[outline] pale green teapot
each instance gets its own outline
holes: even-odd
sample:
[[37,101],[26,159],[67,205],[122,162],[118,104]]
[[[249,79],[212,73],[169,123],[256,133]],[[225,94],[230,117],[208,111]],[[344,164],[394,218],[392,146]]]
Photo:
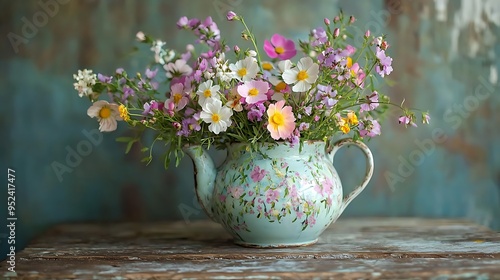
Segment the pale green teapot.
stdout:
[[[221,224],[234,238],[234,242],[239,245],[258,248],[298,246],[314,244],[322,232],[339,217],[347,206],[366,186],[373,174],[373,158],[370,150],[365,144],[348,139],[343,139],[332,145],[323,141],[304,142],[301,150],[298,144],[291,148],[289,143],[269,144],[260,144],[260,149],[251,152],[246,144],[238,143],[228,146],[226,161],[217,169],[208,153],[199,146],[191,146],[184,149],[194,162],[197,197],[206,214],[213,220]],[[367,169],[363,182],[344,198],[341,182],[333,164],[333,157],[338,149],[352,144],[362,150],[367,160]]]

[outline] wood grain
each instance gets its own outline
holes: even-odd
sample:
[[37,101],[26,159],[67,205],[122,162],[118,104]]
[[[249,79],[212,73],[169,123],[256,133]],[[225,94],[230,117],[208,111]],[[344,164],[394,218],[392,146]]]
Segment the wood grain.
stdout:
[[[17,255],[17,275],[23,279],[151,279],[203,279],[218,278],[233,279],[237,278],[260,279],[332,278],[339,279],[426,279],[430,277],[443,277],[435,279],[500,279],[500,234],[466,221],[407,218],[374,218],[370,219],[348,219],[340,220],[325,231],[317,244],[309,247],[266,249],[243,248],[233,244],[231,239],[218,224],[207,221],[199,221],[188,224],[182,222],[141,224],[135,223],[103,224],[68,224],[55,227],[39,238]],[[5,269],[7,265],[4,261],[0,266]]]

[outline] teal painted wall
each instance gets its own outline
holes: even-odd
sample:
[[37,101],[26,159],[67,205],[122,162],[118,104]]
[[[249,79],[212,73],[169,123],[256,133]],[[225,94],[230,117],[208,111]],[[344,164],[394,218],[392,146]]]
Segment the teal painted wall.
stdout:
[[[164,170],[161,160],[154,160],[148,167],[139,162],[141,155],[136,149],[129,155],[124,155],[124,145],[115,142],[115,138],[129,133],[123,126],[115,133],[93,135],[103,140],[91,145],[91,150],[79,160],[67,155],[90,142],[83,132],[97,128],[96,120],[86,117],[88,102],[82,102],[73,88],[72,74],[83,68],[91,68],[98,72],[111,72],[118,66],[135,71],[142,71],[149,61],[149,52],[141,52],[136,56],[131,56],[135,33],[140,30],[166,40],[171,47],[181,48],[194,38],[188,33],[176,30],[175,23],[180,16],[204,18],[211,15],[231,43],[239,42],[241,27],[237,24],[225,22],[224,13],[230,9],[243,14],[261,42],[276,32],[295,39],[305,38],[311,28],[321,25],[324,17],[334,17],[341,7],[346,14],[355,14],[360,27],[387,34],[391,45],[389,53],[394,59],[394,71],[390,77],[396,84],[386,89],[392,99],[421,108],[428,108],[432,117],[432,125],[406,130],[396,124],[397,112],[389,113],[381,136],[368,143],[375,156],[376,172],[366,191],[349,206],[343,216],[409,216],[466,218],[500,231],[500,115],[498,111],[500,100],[496,74],[500,66],[500,6],[497,1],[396,0],[376,1],[254,1],[230,0],[188,1],[50,1],[0,1],[2,45],[0,51],[1,124],[2,128],[0,163],[6,175],[7,166],[16,170],[17,248],[22,248],[26,242],[53,224],[77,221],[140,221],[186,219],[191,220],[205,218],[194,198],[191,162],[186,157],[177,169]],[[361,179],[356,173],[365,166],[360,153],[350,150],[338,154],[336,163],[347,190]],[[56,161],[72,169],[58,177],[51,166]],[[8,34],[16,34],[26,39],[16,47],[10,42]],[[6,215],[6,190],[0,192],[1,214]],[[40,2],[57,3],[50,15],[40,6]],[[38,24],[31,30],[26,27],[26,21]],[[2,232],[2,246],[4,250],[6,233]],[[223,153],[215,152],[220,162]]]

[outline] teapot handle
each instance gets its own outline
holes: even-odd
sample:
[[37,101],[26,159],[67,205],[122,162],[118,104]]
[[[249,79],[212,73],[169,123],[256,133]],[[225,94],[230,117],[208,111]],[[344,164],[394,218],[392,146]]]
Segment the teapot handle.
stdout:
[[374,168],[374,163],[372,154],[369,148],[363,143],[359,141],[355,141],[351,138],[347,138],[335,142],[332,146],[328,147],[327,152],[330,156],[332,163],[335,154],[341,147],[348,146],[352,145],[358,147],[364,154],[366,158],[366,171],[365,176],[361,184],[356,187],[348,196],[344,196],[340,210],[339,217],[345,209],[355,197],[356,197],[363,191],[370,180],[373,174]]

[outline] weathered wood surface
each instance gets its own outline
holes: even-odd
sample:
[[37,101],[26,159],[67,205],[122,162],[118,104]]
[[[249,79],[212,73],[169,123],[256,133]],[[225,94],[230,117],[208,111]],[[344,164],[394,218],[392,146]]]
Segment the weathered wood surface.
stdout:
[[[373,218],[369,219],[346,219],[338,221],[324,233],[317,244],[307,247],[272,249],[261,249],[245,248],[233,245],[231,239],[218,224],[207,221],[199,221],[188,224],[182,222],[168,223],[140,224],[125,223],[100,225],[96,224],[72,224],[55,227],[39,238],[17,255],[16,271],[20,278],[31,279],[198,279],[214,278],[233,279],[239,278],[260,279],[332,278],[339,279],[429,279],[500,279],[500,234],[483,227],[465,221],[449,220],[435,220],[412,218]],[[1,262],[1,268],[6,272],[6,262]]]

